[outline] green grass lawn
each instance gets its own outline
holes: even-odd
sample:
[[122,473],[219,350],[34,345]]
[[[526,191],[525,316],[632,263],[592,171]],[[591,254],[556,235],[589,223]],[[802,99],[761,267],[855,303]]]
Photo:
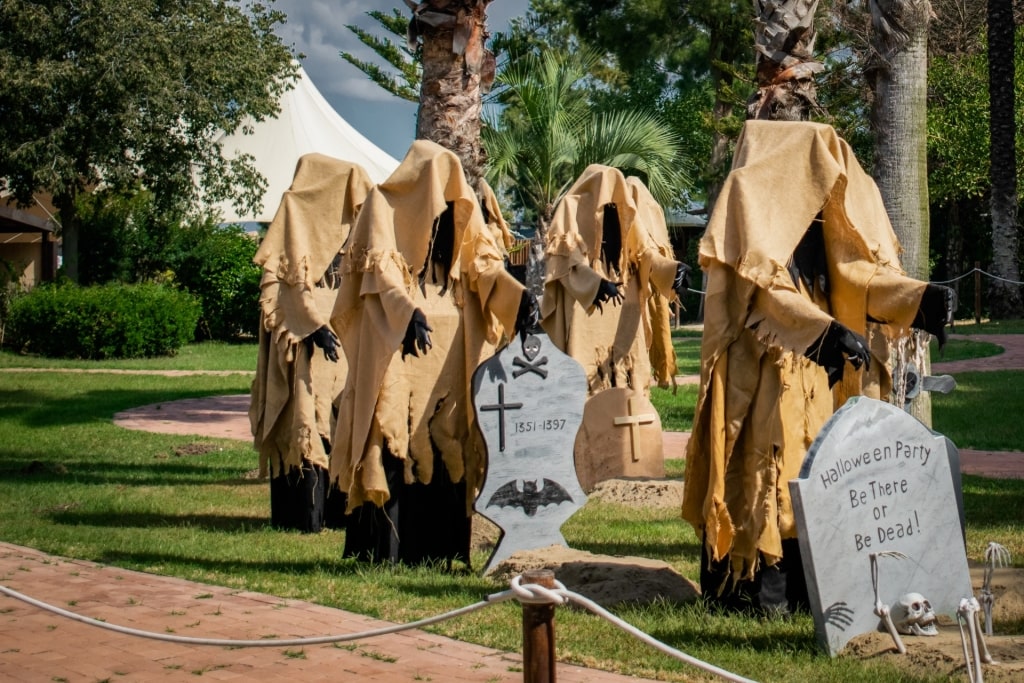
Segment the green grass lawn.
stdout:
[[257,345],[253,343],[232,344],[213,341],[187,345],[172,357],[106,360],[98,361],[47,358],[32,354],[25,355],[6,350],[0,350],[0,368],[54,368],[154,370],[225,371],[253,371],[257,361]]
[[[16,373],[0,371],[0,539],[56,554],[324,604],[403,623],[469,604],[505,587],[475,574],[445,572],[435,568],[373,567],[342,559],[343,531],[304,535],[270,529],[268,484],[251,477],[258,461],[246,442],[134,432],[112,425],[112,414],[127,408],[186,397],[246,393],[249,375],[167,377],[116,374]],[[824,656],[817,650],[810,616],[762,620],[708,613],[698,605],[682,607],[659,603],[644,607],[616,609],[617,615],[676,648],[742,675],[764,681],[933,681],[927,674],[912,679],[885,664]],[[592,501],[562,528],[570,545],[585,550],[662,559],[693,580],[698,576],[699,540],[675,510],[646,510]],[[561,660],[671,681],[694,680],[695,670],[660,654],[595,617],[574,609],[558,610],[558,653]],[[1020,443],[1016,421],[1004,419],[1022,377],[1002,372],[961,374],[957,393],[936,399],[935,426],[959,443],[981,437]],[[994,480],[964,477],[969,557],[978,559],[991,539],[1008,546],[1018,567],[1024,560],[1024,481]],[[520,608],[506,603],[436,626],[434,632],[506,650],[520,650]],[[255,364],[255,346],[199,345],[189,363],[193,369],[251,369]],[[678,392],[652,392],[667,427],[687,429],[697,388],[681,385]],[[680,477],[684,464],[669,460],[669,476]],[[130,361],[155,369],[169,361]],[[1024,631],[1024,625],[996,624],[997,629]],[[12,354],[0,354],[0,366],[12,367]],[[477,555],[473,566],[482,566],[486,558]]]

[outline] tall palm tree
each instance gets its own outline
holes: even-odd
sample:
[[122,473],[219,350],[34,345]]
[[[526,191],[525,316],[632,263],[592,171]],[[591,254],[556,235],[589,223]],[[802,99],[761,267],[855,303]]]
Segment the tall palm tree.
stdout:
[[755,45],[757,90],[748,103],[748,118],[791,121],[808,120],[812,111],[818,108],[814,75],[823,70],[823,65],[812,57],[816,33],[814,23],[819,0],[755,0],[754,4],[758,15],[755,24]]
[[598,163],[618,168],[626,173],[641,176],[657,200],[664,206],[676,204],[689,181],[690,162],[683,155],[681,142],[668,126],[647,112],[637,111],[594,112],[583,86],[600,59],[592,52],[549,50],[539,55],[530,53],[504,70],[496,82],[503,87],[507,106],[500,119],[483,129],[483,141],[488,157],[487,176],[492,185],[509,188],[522,207],[535,217],[536,225],[527,277],[529,287],[538,286],[543,277],[543,243],[557,202],[588,165]]
[[1015,70],[1014,47],[1015,24],[1013,0],[987,0],[987,20],[989,55],[990,133],[990,160],[992,240],[992,271],[1003,280],[994,280],[990,286],[990,311],[994,318],[1020,318],[1024,313],[1020,286],[1009,283],[1021,280],[1017,257],[1019,239],[1017,221],[1017,201],[1015,143]]
[[932,12],[929,0],[870,0],[872,58],[868,70],[874,94],[871,116],[875,140],[873,172],[891,221],[903,248],[901,263],[908,275],[926,281],[929,276],[929,196],[927,176],[927,46],[929,25]]
[[486,8],[491,0],[426,0],[420,3],[404,0],[413,12],[408,35],[410,47],[420,46],[421,51],[422,74],[416,135],[417,139],[428,139],[452,151],[459,157],[469,184],[476,189],[483,174],[485,156],[480,142],[482,93],[488,90],[494,79],[495,61],[493,54],[485,48],[486,30]]
[[[911,277],[927,281],[929,277],[929,197],[927,167],[927,43],[932,10],[929,0],[870,0],[872,57],[866,70],[874,95],[871,118],[875,142],[873,172],[891,222],[902,247],[901,265]],[[931,425],[931,401],[928,392],[921,392],[912,404],[910,412],[924,423]],[[918,345],[927,345],[922,337],[913,337],[912,346],[923,358],[922,373],[929,373],[930,365],[927,349],[916,350]]]

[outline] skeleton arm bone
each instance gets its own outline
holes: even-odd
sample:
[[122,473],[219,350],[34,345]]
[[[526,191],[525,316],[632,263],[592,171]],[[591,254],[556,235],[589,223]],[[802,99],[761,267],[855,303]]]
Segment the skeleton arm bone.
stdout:
[[995,597],[991,590],[991,581],[996,567],[1007,566],[1011,563],[1011,555],[1006,547],[996,542],[989,542],[985,552],[986,566],[984,572],[983,584],[980,593],[980,602],[984,615],[984,635],[993,635],[992,612],[994,605]]
[[905,556],[897,552],[885,552],[881,553],[871,553],[870,556],[872,579],[875,600],[874,609],[875,615],[880,617],[890,635],[893,639],[897,649],[900,654],[906,654],[906,648],[891,618],[889,606],[882,603],[879,593],[878,570],[878,565],[877,558],[881,555],[889,555],[901,558]]

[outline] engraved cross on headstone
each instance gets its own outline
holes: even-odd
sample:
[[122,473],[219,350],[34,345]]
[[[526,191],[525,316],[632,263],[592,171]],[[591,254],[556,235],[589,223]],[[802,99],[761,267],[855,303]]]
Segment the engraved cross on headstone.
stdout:
[[479,406],[479,410],[484,411],[499,411],[499,450],[503,452],[505,449],[505,438],[506,434],[505,425],[505,411],[512,409],[521,409],[524,404],[520,402],[510,403],[505,403],[504,396],[504,391],[505,385],[502,383],[498,385],[498,403]]
[[641,446],[640,425],[653,423],[657,416],[651,413],[635,414],[634,407],[635,396],[628,399],[627,406],[628,415],[614,418],[614,424],[617,426],[628,425],[630,430],[631,452],[633,462],[639,462],[642,456],[639,452]]
[[[487,449],[486,474],[473,508],[501,528],[502,534],[485,568],[489,571],[517,551],[567,544],[559,529],[568,518],[585,504],[587,496],[580,486],[573,458],[573,446],[580,427],[587,390],[586,373],[580,364],[553,345],[546,334],[538,332],[523,339],[522,346],[513,342],[482,363],[473,374],[472,395],[478,424]],[[517,374],[528,365],[537,368]]]

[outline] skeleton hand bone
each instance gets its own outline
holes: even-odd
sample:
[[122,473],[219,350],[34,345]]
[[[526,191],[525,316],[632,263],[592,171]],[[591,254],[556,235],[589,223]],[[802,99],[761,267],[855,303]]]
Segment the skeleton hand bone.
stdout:
[[870,559],[875,601],[874,606],[874,614],[880,617],[882,622],[893,639],[897,650],[901,654],[906,654],[906,648],[896,628],[891,616],[889,606],[881,601],[879,593],[878,570],[878,557],[892,557],[896,559],[907,559],[906,555],[897,551],[884,551],[879,553],[870,553]]

